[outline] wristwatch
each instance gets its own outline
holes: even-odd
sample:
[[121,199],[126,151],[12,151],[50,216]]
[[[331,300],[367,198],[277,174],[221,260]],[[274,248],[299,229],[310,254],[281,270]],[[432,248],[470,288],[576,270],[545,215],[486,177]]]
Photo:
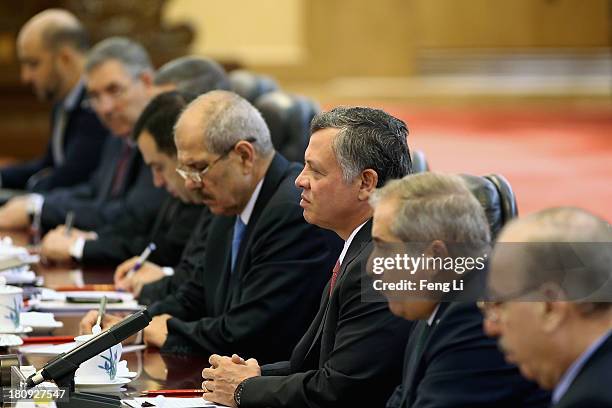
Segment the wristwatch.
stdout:
[[235,390],[234,395],[234,401],[237,407],[240,407],[242,393],[243,391],[244,382],[247,380],[243,380],[237,387]]

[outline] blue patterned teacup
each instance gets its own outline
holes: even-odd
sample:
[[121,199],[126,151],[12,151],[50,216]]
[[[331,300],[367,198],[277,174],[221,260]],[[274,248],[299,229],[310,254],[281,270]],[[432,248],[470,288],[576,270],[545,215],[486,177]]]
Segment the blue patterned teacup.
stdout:
[[20,288],[12,286],[0,285],[0,333],[5,332],[14,332],[22,329],[20,318],[20,314],[23,309],[23,290]]
[[[116,378],[118,365],[122,352],[122,346],[120,343],[104,351],[81,364],[77,370],[75,376],[88,381],[99,381],[102,383],[112,382]],[[75,340],[79,345],[87,341],[93,337],[93,335],[83,335],[75,338]]]

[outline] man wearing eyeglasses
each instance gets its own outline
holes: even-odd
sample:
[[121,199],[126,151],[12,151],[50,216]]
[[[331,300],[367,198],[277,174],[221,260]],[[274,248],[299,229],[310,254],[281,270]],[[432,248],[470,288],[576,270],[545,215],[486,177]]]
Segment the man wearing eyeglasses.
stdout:
[[167,192],[153,186],[151,175],[138,151],[129,140],[133,127],[140,114],[155,92],[153,85],[153,69],[148,55],[142,46],[128,39],[116,37],[99,42],[90,52],[85,67],[87,88],[90,102],[100,119],[111,131],[114,137],[108,138],[101,153],[100,163],[90,180],[71,188],[57,190],[44,195],[32,195],[6,205],[0,218],[0,227],[23,227],[29,225],[31,219],[44,230],[63,224],[69,211],[74,213],[74,226],[86,230],[94,230],[114,221],[119,215],[130,215],[138,221],[155,215]]
[[[195,279],[182,285],[176,293],[151,305],[148,311],[156,316],[143,333],[147,345],[159,347],[165,352],[209,354],[239,350],[267,362],[287,357],[314,317],[320,295],[340,250],[340,241],[335,235],[306,222],[302,216],[299,191],[293,183],[303,167],[289,162],[274,150],[268,129],[260,113],[242,97],[227,91],[212,91],[194,100],[181,115],[175,127],[175,138],[178,154],[178,174],[185,179],[185,187],[197,194],[201,203],[206,204],[214,215],[209,227],[205,253]],[[82,330],[87,332],[96,321],[91,313],[82,320]],[[119,319],[108,315],[104,323],[105,327]]]
[[[173,137],[173,127],[181,111],[195,96],[216,89],[225,89],[230,85],[224,69],[213,60],[199,57],[184,57],[168,62],[157,71],[154,81],[158,90],[190,89],[179,94],[167,93],[159,95],[151,101],[140,115],[132,133],[145,161],[151,169],[156,187],[165,187],[172,197],[168,196],[154,217],[136,219],[128,214],[97,230],[95,234],[74,228],[68,234],[62,225],[47,233],[43,242],[41,254],[51,261],[64,261],[72,258],[85,264],[109,264],[118,265],[115,279],[117,286],[139,297],[143,284],[169,277],[162,282],[149,286],[140,301],[149,304],[146,298],[159,300],[172,289],[168,280],[183,282],[192,272],[193,260],[184,258],[200,258],[199,250],[206,235],[210,212],[200,202],[194,203],[197,192],[187,191],[181,178],[176,171],[176,150]],[[157,248],[137,273],[127,275],[150,242],[155,243]],[[202,216],[195,229],[193,220],[199,217],[193,214],[201,212]],[[155,142],[142,144],[142,140]],[[171,278],[176,270],[177,276]],[[186,246],[188,240],[193,241]],[[183,253],[185,247],[190,248]]]
[[74,15],[63,9],[48,9],[34,16],[24,25],[19,34],[17,42],[17,50],[21,66],[21,78],[24,83],[30,85],[39,100],[54,103],[51,119],[51,137],[44,156],[30,161],[0,168],[0,188],[35,191],[48,191],[55,188],[74,185],[87,180],[98,164],[100,150],[108,135],[108,131],[100,122],[87,102],[83,78],[84,64],[89,47],[86,30]]
[[541,211],[511,222],[502,230],[492,256],[488,283],[491,301],[482,305],[485,313],[485,330],[490,336],[495,337],[507,360],[516,363],[525,377],[535,381],[543,388],[552,390],[552,400],[554,408],[600,408],[612,406],[612,390],[610,383],[612,364],[612,228],[608,222],[584,210],[576,208],[554,208]]

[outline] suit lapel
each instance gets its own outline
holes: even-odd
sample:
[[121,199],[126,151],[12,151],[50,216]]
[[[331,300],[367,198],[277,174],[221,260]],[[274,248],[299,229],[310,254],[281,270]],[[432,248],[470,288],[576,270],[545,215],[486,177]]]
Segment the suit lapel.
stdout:
[[[284,157],[276,153],[264,177],[263,184],[241,241],[233,274],[230,270],[230,265],[228,262],[224,270],[229,277],[229,288],[231,295],[226,298],[225,310],[227,310],[231,304],[232,299],[234,292],[233,290],[243,274],[243,267],[246,248],[250,247],[251,242],[254,238],[253,233],[259,218],[271,198],[277,190],[279,185],[282,181],[289,165],[289,162]],[[229,245],[231,246],[232,233],[230,235]]]
[[[404,363],[403,384],[403,392],[400,406],[406,405],[410,406],[415,395],[415,391],[418,385],[417,382],[422,376],[422,362],[426,353],[428,343],[432,333],[436,328],[440,321],[444,311],[447,307],[449,303],[441,303],[435,315],[431,326],[429,326],[427,320],[422,320],[417,323],[409,339],[406,351]],[[406,401],[410,401],[410,404],[406,404]]]
[[[359,256],[365,249],[368,243],[371,242],[371,231],[372,221],[370,219],[355,236],[348,249],[341,266],[334,290],[330,297],[329,292],[330,282],[326,286],[323,295],[323,300],[319,312],[315,318],[319,323],[316,328],[316,332],[310,343],[308,350],[304,355],[303,360],[306,360],[309,354],[314,350],[320,339],[323,333],[325,325],[328,319],[328,314],[332,303],[338,303],[339,289],[346,276],[345,271],[351,266],[353,262],[359,262]],[[315,329],[312,325],[310,329]]]

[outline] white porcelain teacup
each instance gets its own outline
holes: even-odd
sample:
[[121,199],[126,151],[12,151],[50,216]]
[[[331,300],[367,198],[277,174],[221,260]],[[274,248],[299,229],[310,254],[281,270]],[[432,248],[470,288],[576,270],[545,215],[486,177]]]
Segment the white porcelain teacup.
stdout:
[[23,289],[14,286],[0,285],[0,332],[13,332],[23,329],[20,320],[20,314],[23,309]]
[[[84,362],[80,366],[76,371],[75,376],[88,381],[99,381],[104,383],[114,381],[118,373],[119,365],[122,352],[122,345],[119,343]],[[82,335],[74,338],[78,345],[84,343],[95,336],[93,335]]]

